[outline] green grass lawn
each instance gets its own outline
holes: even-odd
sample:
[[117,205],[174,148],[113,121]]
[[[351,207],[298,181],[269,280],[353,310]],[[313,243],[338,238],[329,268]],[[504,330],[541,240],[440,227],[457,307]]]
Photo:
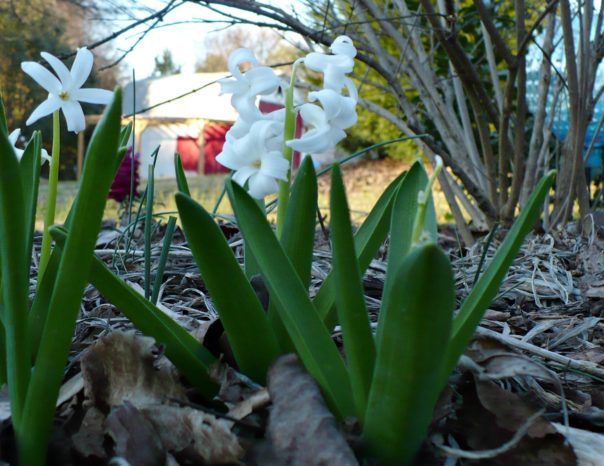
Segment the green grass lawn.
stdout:
[[[224,182],[224,175],[213,175],[209,176],[198,176],[187,178],[193,198],[199,202],[207,209],[212,209],[220,195]],[[176,205],[174,199],[174,195],[177,189],[175,178],[160,178],[155,180],[154,195],[154,213],[176,212]],[[57,198],[56,223],[63,223],[74,200],[78,189],[78,181],[63,181],[59,183]],[[36,229],[42,229],[48,188],[47,179],[42,179],[40,183],[36,224]],[[104,217],[118,220],[123,208],[120,204],[112,200],[108,200]],[[226,199],[221,205],[220,212],[230,212],[230,207]],[[146,181],[142,181],[139,186],[139,192],[143,192],[146,187]]]
[[[385,164],[377,161],[344,167],[344,176],[351,216],[355,223],[361,223],[369,212],[389,182],[397,176],[407,166],[391,161]],[[199,202],[208,210],[212,210],[223,189],[225,175],[210,175],[208,176],[195,176],[187,178],[193,198]],[[159,178],[155,180],[154,199],[154,214],[173,213],[177,210],[174,197],[177,188],[175,178]],[[56,223],[63,223],[74,199],[78,188],[78,181],[64,181],[59,183],[56,216]],[[434,197],[439,223],[451,223],[451,215],[438,185],[434,189]],[[324,215],[329,213],[329,176],[324,176],[319,181],[319,206]],[[42,229],[47,193],[47,179],[42,179],[40,185],[36,229]],[[112,200],[108,200],[105,212],[105,218],[118,220],[123,212],[123,206]],[[222,214],[233,214],[226,195],[217,212]],[[138,188],[140,192],[144,191],[146,184],[143,180]]]

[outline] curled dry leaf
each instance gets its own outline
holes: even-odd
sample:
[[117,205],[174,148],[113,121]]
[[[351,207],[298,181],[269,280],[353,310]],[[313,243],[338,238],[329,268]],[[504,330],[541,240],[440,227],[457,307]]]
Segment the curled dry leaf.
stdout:
[[573,448],[578,460],[577,466],[600,466],[604,464],[604,435],[597,433],[571,427],[567,427],[561,424],[553,423],[553,425],[560,434],[564,435]]
[[273,451],[280,465],[303,466],[333,466],[358,465],[356,458],[337,426],[336,420],[326,406],[316,383],[304,370],[295,355],[290,354],[279,357],[268,373],[268,388],[273,404],[269,415],[268,432]]
[[261,386],[243,374],[235,370],[227,364],[217,363],[210,368],[210,377],[220,387],[218,397],[222,401],[228,406],[234,405],[244,401],[262,388]]
[[161,364],[153,353],[154,342],[152,338],[136,336],[134,332],[114,332],[99,340],[82,355],[81,364],[85,394],[94,406],[106,411],[108,407],[120,406],[126,400],[138,408],[163,402],[167,399],[185,399],[185,389],[178,383],[173,370],[164,358]]
[[163,406],[151,406],[140,410],[155,428],[159,435],[166,451],[170,452],[181,464],[236,464],[244,453],[235,434],[231,432],[229,423],[210,414],[187,407],[182,407],[162,405]]
[[[255,411],[264,407],[270,403],[270,396],[266,388],[262,388],[237,404],[229,410],[228,415],[229,418],[234,420],[239,421],[250,415]],[[228,422],[234,424],[233,420]]]
[[166,461],[166,453],[159,435],[150,421],[130,403],[126,401],[123,405],[113,409],[105,421],[106,431],[113,439],[115,446],[115,455],[126,460],[129,464],[139,466],[149,466],[164,465]]
[[[559,434],[552,424],[541,417],[534,418],[540,408],[529,404],[517,395],[501,388],[490,380],[480,380],[476,377],[465,377],[460,389],[462,404],[457,412],[457,419],[451,418],[449,424],[454,438],[464,442],[463,449],[476,451],[495,450],[499,454],[487,460],[482,460],[480,464],[491,465],[569,466],[577,464],[573,449],[567,444],[563,435]],[[510,442],[519,429],[526,429],[526,434],[518,441]],[[500,448],[507,444],[509,448]]]
[[106,452],[103,445],[105,432],[103,424],[105,419],[105,415],[101,411],[94,407],[90,407],[86,412],[78,430],[72,437],[72,443],[75,450],[78,454],[85,458],[94,457],[106,459]]

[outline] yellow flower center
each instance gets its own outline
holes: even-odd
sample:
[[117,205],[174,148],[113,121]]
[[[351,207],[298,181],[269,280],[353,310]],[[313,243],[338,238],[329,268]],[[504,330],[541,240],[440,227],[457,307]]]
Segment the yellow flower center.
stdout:
[[256,160],[252,162],[252,167],[256,169],[260,169],[261,167],[261,162],[260,160]]
[[61,100],[65,101],[69,100],[69,93],[66,91],[61,91],[58,96]]

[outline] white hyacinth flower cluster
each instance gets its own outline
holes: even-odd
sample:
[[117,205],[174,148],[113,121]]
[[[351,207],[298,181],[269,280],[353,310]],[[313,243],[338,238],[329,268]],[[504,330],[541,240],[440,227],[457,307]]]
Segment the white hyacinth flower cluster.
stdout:
[[[232,94],[231,103],[239,113],[239,118],[227,134],[223,151],[216,157],[218,162],[234,171],[233,180],[242,186],[246,185],[251,196],[260,199],[278,191],[278,180],[286,181],[290,162],[283,156],[285,108],[264,115],[256,105],[257,96],[273,94],[283,84],[271,68],[259,65],[252,52],[247,49],[236,49],[229,58],[229,70],[233,77],[220,80],[222,92]],[[331,54],[311,53],[301,60],[308,69],[324,73],[324,89],[309,93],[309,102],[300,106],[299,111],[304,123],[313,127],[301,137],[285,142],[291,149],[307,154],[324,152],[332,148],[347,135],[343,131],[357,122],[356,106],[358,95],[353,82],[347,75],[352,72],[356,50],[350,38],[340,35],[330,46]],[[244,63],[250,63],[252,68],[242,73],[240,66]],[[348,94],[343,94],[345,88]]]

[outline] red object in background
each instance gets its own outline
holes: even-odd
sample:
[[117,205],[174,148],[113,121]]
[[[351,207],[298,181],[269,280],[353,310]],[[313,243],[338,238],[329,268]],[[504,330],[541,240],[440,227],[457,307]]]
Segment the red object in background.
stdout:
[[190,171],[197,172],[199,161],[199,144],[197,138],[189,137],[185,137],[177,136],[177,145],[176,150],[180,155],[184,171]]
[[221,173],[228,173],[229,169],[225,167],[216,161],[216,156],[220,154],[223,148],[226,134],[232,125],[227,123],[209,123],[204,126],[203,132],[204,148],[204,174]]
[[[267,102],[261,100],[259,103],[259,108],[261,112],[265,114],[277,110],[284,108],[283,105]],[[303,127],[303,122],[299,112],[296,119],[295,138],[299,138],[301,136]],[[298,151],[294,151],[293,156],[293,163],[292,165],[294,169],[298,167],[300,163],[300,154]]]
[[131,189],[132,181],[134,185],[133,190],[134,197],[138,197],[140,154],[137,153],[134,158],[134,179],[132,179],[132,165],[133,161],[132,154],[132,147],[129,147],[119,167],[107,198],[116,200],[118,202],[122,202],[129,197]]

